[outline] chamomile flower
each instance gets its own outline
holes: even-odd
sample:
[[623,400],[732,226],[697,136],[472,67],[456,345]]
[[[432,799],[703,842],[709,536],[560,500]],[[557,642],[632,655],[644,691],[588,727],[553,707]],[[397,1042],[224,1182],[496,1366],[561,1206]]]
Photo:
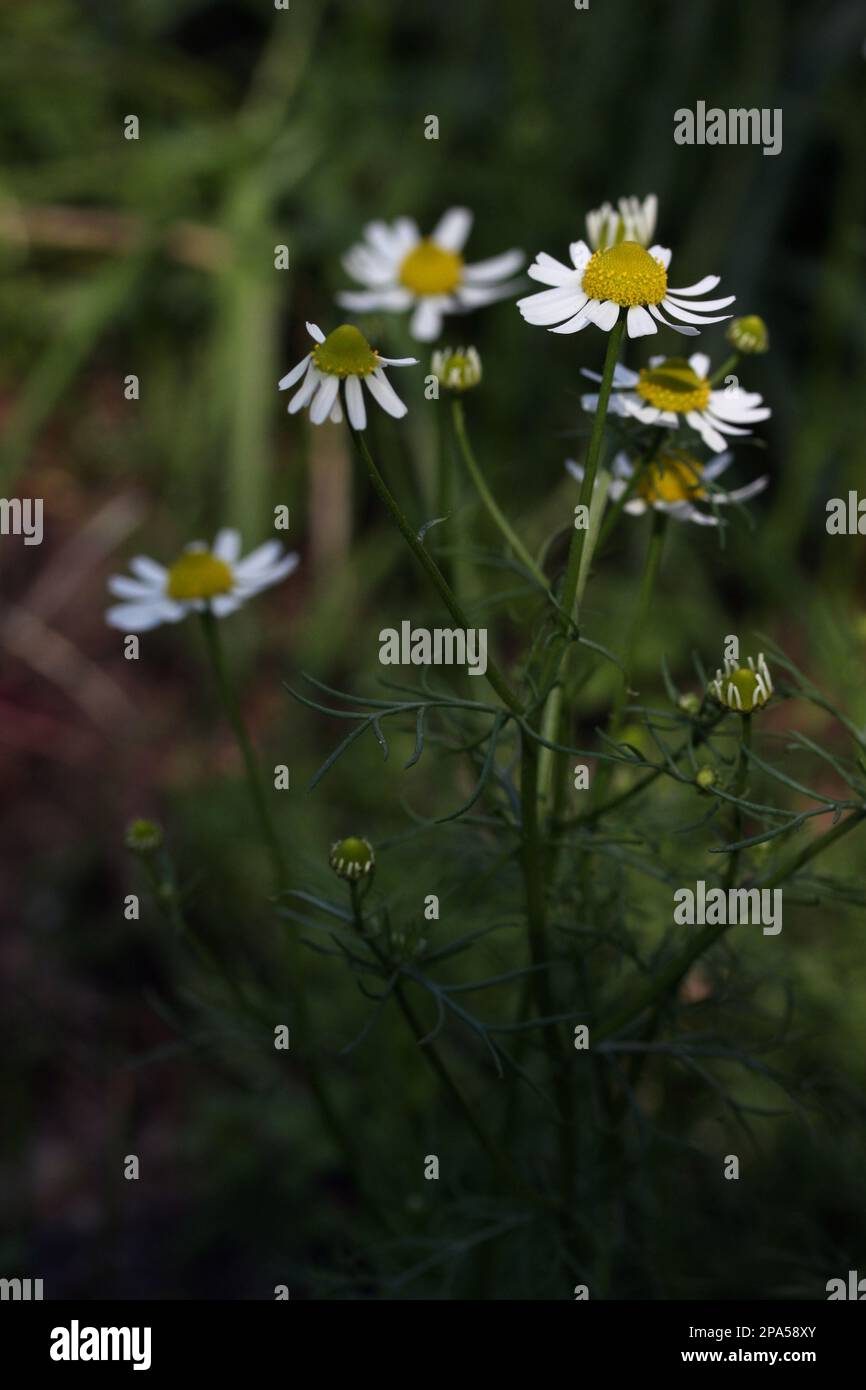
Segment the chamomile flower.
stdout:
[[[695,504],[700,502],[718,506],[741,502],[764,490],[769,480],[764,476],[743,487],[727,492],[718,488],[708,488],[729,466],[734,456],[730,453],[722,455],[705,464],[679,451],[671,449],[659,454],[658,458],[641,468],[632,495],[624,504],[624,510],[632,515],[642,515],[650,508],[668,513],[676,519],[706,526],[716,526],[719,520],[712,511],[703,510]],[[631,486],[636,465],[622,451],[614,459],[611,470],[612,478],[608,494],[612,502],[618,501]],[[575,479],[583,482],[584,468],[572,460],[566,460],[566,468]]]
[[746,666],[741,666],[735,661],[727,659],[723,670],[717,670],[715,678],[709,683],[709,693],[721,704],[740,713],[750,713],[766,704],[773,692],[773,682],[762,652],[756,662],[750,656]]
[[[710,358],[702,353],[695,353],[689,359],[652,357],[648,366],[636,372],[619,364],[615,368],[612,390],[607,410],[624,417],[632,417],[645,424],[674,428],[683,420],[701,435],[708,448],[718,454],[728,446],[724,435],[749,435],[751,430],[744,427],[769,418],[771,410],[763,405],[760,393],[748,392],[737,386],[714,389],[710,382]],[[583,408],[594,413],[599,396],[594,393],[582,396]],[[584,369],[584,375],[595,380],[601,379],[597,374]]]
[[511,295],[518,285],[506,282],[525,262],[524,252],[514,249],[471,265],[465,263],[462,253],[474,219],[467,208],[456,207],[446,211],[430,235],[423,238],[414,220],[403,216],[391,224],[376,220],[365,227],[365,240],[353,246],[342,260],[346,272],[366,289],[343,292],[336,297],[341,306],[356,311],[381,310],[399,312],[411,309],[410,332],[416,340],[430,342],[440,335],[443,315],[464,312]]
[[416,358],[386,358],[373,349],[359,330],[351,325],[341,325],[326,337],[317,325],[307,322],[306,327],[316,346],[277,384],[280,390],[288,389],[300,381],[301,386],[289,402],[288,411],[292,415],[309,404],[311,422],[318,425],[329,419],[338,424],[343,418],[339,387],[343,384],[346,411],[351,425],[356,430],[366,429],[367,417],[361,382],[365,383],[371,395],[388,414],[399,419],[407,413],[407,408],[392,387],[383,370],[384,366],[416,365]]
[[[571,265],[566,265],[542,251],[527,271],[531,278],[553,287],[517,301],[521,314],[528,322],[564,334],[579,332],[590,323],[609,332],[625,310],[628,337],[634,338],[657,333],[659,324],[691,337],[703,327],[730,315],[710,317],[712,311],[732,304],[734,295],[710,301],[699,297],[719,285],[719,277],[711,274],[682,289],[669,289],[668,276],[672,251],[656,243],[648,248],[636,239],[649,224],[655,205],[648,199],[638,217],[630,210],[635,239],[628,238],[592,249],[581,239],[569,245]],[[596,215],[590,234],[599,236],[611,230],[611,219],[602,207]]]
[[641,202],[636,196],[619,198],[617,210],[608,202],[587,214],[586,222],[589,245],[594,250],[604,250],[623,241],[633,241],[644,247],[649,245],[655,230],[658,201],[656,195],[650,195]]
[[139,556],[130,561],[132,576],[112,576],[108,581],[109,592],[125,601],[108,609],[106,619],[108,625],[128,633],[147,631],[163,624],[181,621],[190,613],[209,610],[220,619],[234,612],[248,599],[281,581],[297,568],[299,557],[296,553],[285,554],[282,545],[275,540],[267,541],[244,558],[240,558],[241,536],[235,529],[222,529],[209,549],[203,542],[191,543],[171,566],[166,567],[147,557]]

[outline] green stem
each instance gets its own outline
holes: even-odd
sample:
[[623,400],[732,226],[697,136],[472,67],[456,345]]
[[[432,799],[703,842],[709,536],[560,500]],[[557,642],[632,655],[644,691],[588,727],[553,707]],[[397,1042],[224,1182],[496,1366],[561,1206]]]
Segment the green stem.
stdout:
[[226,673],[218,622],[209,607],[201,615],[206,646],[224,711],[235,736],[244,764],[249,790],[260,829],[271,858],[277,891],[285,891],[288,886],[288,875],[283,851],[273,822],[265,788],[255,754],[233,689]]
[[485,480],[471,447],[466,429],[463,401],[456,397],[452,400],[452,417],[455,434],[463,460],[483,504],[508,544],[542,589],[547,590],[549,585],[546,577],[513,529],[496,502]]
[[[438,592],[449,612],[461,628],[469,629],[471,625],[467,616],[437,565],[402,511],[378,469],[361,434],[352,429],[352,434],[358,449],[367,467],[373,487],[383,502],[410,548]],[[490,685],[511,712],[518,715],[523,714],[523,706],[492,658],[488,656],[486,677]]]
[[727,358],[710,378],[710,385],[714,387],[720,382],[724,380],[725,376],[732,372],[739,362],[739,354],[735,352]]
[[[741,734],[737,767],[731,790],[733,796],[741,798],[746,790],[748,775],[748,756],[751,745],[752,725],[752,715],[744,712],[741,716]],[[740,851],[736,850],[730,854],[724,882],[725,890],[729,889],[735,882],[739,863]],[[733,842],[739,841],[742,837],[743,818],[740,806],[735,804],[733,818]]]

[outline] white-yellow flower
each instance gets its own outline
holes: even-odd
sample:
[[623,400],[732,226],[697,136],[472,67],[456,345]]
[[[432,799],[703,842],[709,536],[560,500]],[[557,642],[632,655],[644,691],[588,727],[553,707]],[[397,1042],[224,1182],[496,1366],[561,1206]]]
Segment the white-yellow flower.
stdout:
[[[649,367],[634,371],[618,363],[615,368],[608,412],[634,418],[644,424],[674,429],[683,420],[700,434],[707,446],[718,454],[728,447],[726,435],[750,435],[752,430],[744,427],[768,419],[772,412],[765,406],[759,393],[744,391],[738,384],[715,390],[710,381],[711,361],[706,354],[696,353],[686,359],[657,356],[650,358]],[[584,409],[594,413],[598,403],[598,393],[589,393],[580,398]],[[584,369],[583,374],[591,379],[602,380],[597,373]]]
[[[635,465],[624,451],[616,455],[611,466],[612,479],[608,493],[611,502],[616,502],[628,491],[632,492],[623,508],[630,515],[641,516],[650,508],[668,513],[675,519],[705,526],[718,526],[718,518],[711,509],[704,510],[696,503],[702,503],[708,508],[742,502],[764,490],[768,482],[766,475],[740,488],[729,491],[710,485],[729,467],[733,457],[731,453],[724,454],[705,464],[678,449],[661,450],[657,459],[642,466],[634,486]],[[579,482],[583,482],[584,468],[573,460],[566,460],[566,469]]]
[[[570,245],[571,266],[566,265],[542,251],[528,271],[531,278],[553,287],[517,301],[524,320],[558,333],[576,333],[591,323],[609,332],[625,310],[628,337],[635,338],[656,333],[660,324],[688,336],[695,336],[699,329],[730,315],[710,317],[711,311],[731,305],[734,295],[710,301],[699,298],[719,284],[719,277],[711,274],[682,289],[668,289],[668,275],[672,251],[658,244],[647,248],[635,239],[625,239],[592,251],[582,239]],[[598,233],[610,223],[604,208],[592,216],[599,218]],[[652,205],[642,223],[648,227]]]
[[620,198],[616,210],[608,202],[587,214],[586,220],[588,241],[593,250],[603,250],[624,241],[632,241],[644,246],[649,246],[655,230],[658,202],[656,195],[649,195],[642,201],[633,196]]
[[228,528],[219,531],[210,549],[202,542],[193,542],[169,568],[148,557],[138,555],[129,562],[134,578],[122,574],[108,579],[108,590],[124,601],[105,612],[108,625],[128,633],[146,631],[166,623],[178,622],[193,612],[203,612],[208,609],[220,619],[237,610],[245,601],[281,581],[297,568],[299,557],[296,553],[286,554],[282,545],[276,540],[267,541],[244,558],[240,558],[241,538],[238,531]]
[[339,387],[342,383],[349,422],[355,430],[363,430],[368,422],[361,383],[365,384],[371,395],[384,410],[397,419],[406,414],[407,408],[387,379],[383,367],[417,364],[416,358],[386,358],[373,349],[359,330],[354,325],[342,325],[326,337],[318,326],[308,322],[305,326],[316,345],[277,385],[280,390],[288,389],[300,381],[300,388],[290,400],[287,411],[292,415],[309,404],[311,423],[320,424],[329,418],[338,424],[343,418]]
[[468,208],[456,207],[447,211],[427,238],[422,236],[415,221],[405,216],[390,224],[374,220],[364,228],[365,240],[353,246],[342,260],[347,273],[366,289],[339,293],[337,299],[341,306],[358,312],[376,310],[399,312],[413,309],[409,330],[415,339],[429,343],[439,335],[444,315],[465,312],[511,295],[518,286],[514,283],[503,283],[524,264],[524,252],[514,249],[472,265],[466,264],[462,253],[474,219]]

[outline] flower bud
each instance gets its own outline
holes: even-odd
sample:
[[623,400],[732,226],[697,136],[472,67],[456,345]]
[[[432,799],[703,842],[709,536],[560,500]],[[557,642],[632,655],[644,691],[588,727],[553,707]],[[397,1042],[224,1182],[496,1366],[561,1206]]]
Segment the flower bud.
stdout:
[[769,348],[769,334],[765,323],[759,316],[750,315],[733,319],[727,330],[727,340],[741,352],[747,354],[758,354],[767,352]]
[[347,881],[354,882],[365,876],[371,876],[375,868],[375,857],[373,848],[367,840],[361,837],[349,836],[332,844],[329,859],[330,866],[337,875]]
[[743,714],[749,714],[766,704],[773,692],[773,684],[764,656],[760,653],[757,663],[749,656],[747,666],[740,666],[730,659],[726,660],[724,670],[717,670],[716,677],[709,683],[709,693],[723,706]]
[[475,347],[453,349],[447,348],[434,351],[431,363],[432,372],[444,388],[458,393],[462,393],[477,386],[482,378],[481,360]]
[[125,832],[124,841],[126,848],[133,852],[145,856],[153,853],[162,847],[164,837],[162,829],[157,823],[143,818],[138,818],[129,823]]
[[706,791],[716,783],[716,773],[712,766],[705,764],[699,768],[695,778],[696,783],[699,788]]

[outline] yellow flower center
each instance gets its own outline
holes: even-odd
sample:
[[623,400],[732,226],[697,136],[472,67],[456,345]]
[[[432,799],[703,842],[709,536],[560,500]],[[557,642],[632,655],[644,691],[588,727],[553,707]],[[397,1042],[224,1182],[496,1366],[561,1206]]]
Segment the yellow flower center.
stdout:
[[361,332],[353,325],[342,325],[329,334],[323,342],[316,345],[312,353],[314,365],[323,373],[340,377],[368,375],[379,366],[379,357]]
[[750,668],[740,668],[728,677],[727,684],[734,686],[739,694],[742,710],[748,712],[765,704],[768,697],[762,688],[755,673]]
[[704,411],[709,403],[711,387],[707,378],[700,378],[685,359],[671,358],[654,368],[644,368],[639,371],[640,378],[635,388],[637,394],[651,405],[665,411],[684,414],[693,410]]
[[234,579],[228,565],[207,551],[191,551],[181,556],[169,569],[167,593],[171,598],[184,601],[205,600],[230,591]]
[[461,282],[464,262],[460,255],[440,247],[430,239],[424,239],[407,255],[400,266],[399,277],[401,283],[418,295],[437,295],[446,294],[455,289]]
[[582,288],[592,299],[609,300],[623,307],[661,303],[667,291],[667,274],[664,266],[636,241],[624,241],[616,245],[594,252],[583,273]]
[[692,501],[706,497],[706,490],[699,484],[703,466],[693,459],[662,453],[658,459],[644,468],[638,481],[637,492],[651,505],[659,502],[668,503]]

